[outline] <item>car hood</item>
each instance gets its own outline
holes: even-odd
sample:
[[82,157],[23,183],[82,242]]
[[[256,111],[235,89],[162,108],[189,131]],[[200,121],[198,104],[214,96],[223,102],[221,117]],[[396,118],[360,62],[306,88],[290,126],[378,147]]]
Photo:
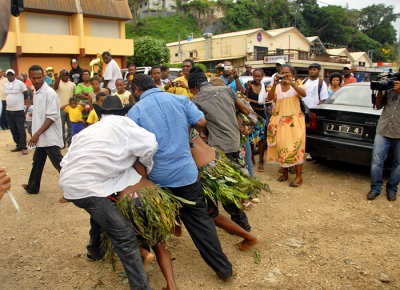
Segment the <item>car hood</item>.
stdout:
[[322,104],[317,107],[311,108],[310,109],[311,111],[316,110],[330,110],[339,111],[350,112],[367,114],[376,115],[378,116],[381,115],[382,110],[373,110],[375,109],[369,107],[353,106],[344,105],[326,104]]

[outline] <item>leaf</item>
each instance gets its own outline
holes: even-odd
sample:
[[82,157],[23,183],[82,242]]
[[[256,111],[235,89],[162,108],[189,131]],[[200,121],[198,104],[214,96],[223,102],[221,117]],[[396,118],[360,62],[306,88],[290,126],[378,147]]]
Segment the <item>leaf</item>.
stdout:
[[125,280],[124,278],[123,285],[125,285],[129,283],[129,282],[128,278],[126,278]]
[[255,264],[259,264],[261,262],[261,258],[260,253],[257,249],[255,252],[254,258],[254,262]]
[[127,278],[127,274],[124,272],[120,272],[119,275],[120,277],[124,277]]

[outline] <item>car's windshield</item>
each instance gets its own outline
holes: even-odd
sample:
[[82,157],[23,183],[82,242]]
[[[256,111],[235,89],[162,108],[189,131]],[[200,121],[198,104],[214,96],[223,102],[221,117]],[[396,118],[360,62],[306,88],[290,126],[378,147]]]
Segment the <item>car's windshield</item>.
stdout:
[[325,101],[325,103],[329,104],[342,105],[355,106],[368,107],[372,107],[371,96],[372,91],[369,86],[361,85],[359,86],[345,86],[341,88]]

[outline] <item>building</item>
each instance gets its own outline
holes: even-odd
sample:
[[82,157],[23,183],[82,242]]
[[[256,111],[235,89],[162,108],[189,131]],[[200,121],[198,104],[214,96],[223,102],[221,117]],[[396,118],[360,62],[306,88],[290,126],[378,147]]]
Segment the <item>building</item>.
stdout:
[[203,38],[197,38],[190,41],[186,40],[178,42],[168,43],[167,46],[170,50],[170,61],[173,63],[181,62],[184,58],[190,58],[197,62],[205,64],[208,70],[213,71],[218,63],[224,60],[231,60],[233,65],[243,71],[245,64],[249,64],[255,68],[261,68],[265,71],[267,75],[272,75],[275,71],[275,63],[277,59],[283,59],[288,63],[295,67],[300,75],[308,75],[308,65],[314,62],[320,63],[322,67],[321,75],[325,78],[329,78],[329,73],[335,71],[342,71],[344,64],[351,63],[353,59],[346,48],[339,51],[331,50],[327,50],[317,36],[310,37],[306,37],[298,30],[294,27],[288,27],[279,29],[267,30],[260,28],[215,35],[205,33]]
[[40,0],[24,0],[25,11],[18,17],[11,16],[8,37],[5,45],[0,52],[0,67],[4,70],[8,68],[12,68],[19,73],[26,72],[31,65],[38,64],[44,68],[51,67],[57,72],[64,68],[70,69],[70,62],[72,58],[78,58],[81,67],[89,69],[89,64],[91,60],[95,59],[97,54],[107,50],[111,53],[120,66],[126,67],[126,57],[133,55],[133,41],[125,38],[125,21],[132,18],[127,0],[93,0],[89,1],[75,0],[54,0],[50,1]]

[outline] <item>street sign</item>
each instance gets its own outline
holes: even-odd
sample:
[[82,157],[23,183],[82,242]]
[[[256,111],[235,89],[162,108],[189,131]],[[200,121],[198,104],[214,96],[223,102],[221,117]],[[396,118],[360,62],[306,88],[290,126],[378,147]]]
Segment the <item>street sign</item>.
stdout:
[[276,63],[277,60],[282,59],[287,63],[289,62],[289,55],[279,55],[275,56],[268,56],[264,57],[264,63]]

